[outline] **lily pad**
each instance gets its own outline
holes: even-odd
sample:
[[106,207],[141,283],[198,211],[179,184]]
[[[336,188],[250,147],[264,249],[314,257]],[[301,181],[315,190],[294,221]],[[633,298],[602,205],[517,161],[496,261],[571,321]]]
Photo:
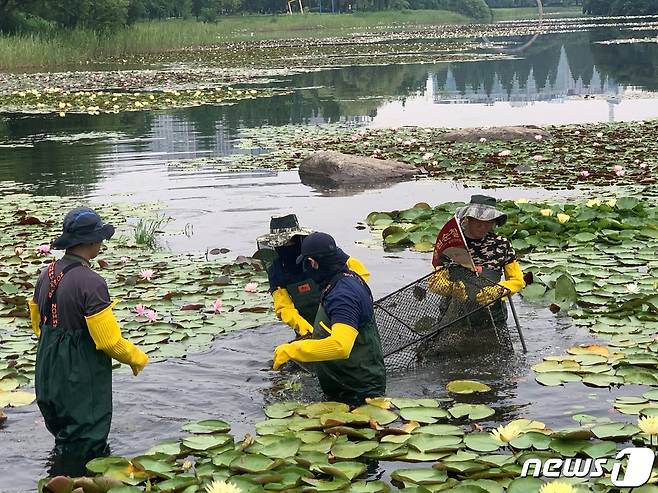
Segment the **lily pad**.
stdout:
[[485,384],[476,381],[470,380],[454,380],[447,384],[446,388],[450,392],[460,394],[470,394],[474,393],[487,392],[492,388]]

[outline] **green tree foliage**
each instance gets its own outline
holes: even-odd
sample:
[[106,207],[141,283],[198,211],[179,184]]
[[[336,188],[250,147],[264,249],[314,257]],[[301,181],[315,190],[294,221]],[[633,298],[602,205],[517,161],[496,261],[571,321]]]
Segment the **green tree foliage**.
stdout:
[[658,14],[658,0],[583,0],[583,12],[594,15],[649,15]]

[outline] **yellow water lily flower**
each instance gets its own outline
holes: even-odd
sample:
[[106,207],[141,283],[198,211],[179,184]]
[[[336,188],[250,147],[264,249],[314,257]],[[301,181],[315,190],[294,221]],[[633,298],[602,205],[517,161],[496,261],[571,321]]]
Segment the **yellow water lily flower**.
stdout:
[[560,213],[558,214],[557,215],[557,219],[560,224],[564,224],[568,222],[570,220],[570,216],[568,214]]
[[575,493],[575,489],[571,484],[558,481],[553,481],[553,482],[545,484],[540,488],[539,493]]
[[540,212],[541,215],[547,217],[548,217],[553,215],[553,211],[550,209],[541,209]]
[[646,433],[650,435],[658,435],[658,417],[654,416],[650,416],[646,417],[640,417],[638,420],[638,426],[642,432]]
[[597,198],[595,199],[591,199],[586,202],[586,206],[591,208],[592,207],[601,205],[601,200]]
[[508,443],[520,435],[522,431],[521,427],[515,422],[511,422],[504,426],[500,426],[491,432],[490,434],[493,439],[499,442]]
[[211,484],[207,485],[205,489],[206,493],[241,493],[241,489],[233,483],[222,481],[215,480]]
[[615,199],[609,199],[604,203],[612,208],[616,206],[617,200]]

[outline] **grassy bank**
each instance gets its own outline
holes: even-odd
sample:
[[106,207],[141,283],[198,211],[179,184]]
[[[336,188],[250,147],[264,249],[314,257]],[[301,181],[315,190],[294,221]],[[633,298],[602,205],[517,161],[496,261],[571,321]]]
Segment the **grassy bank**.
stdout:
[[471,22],[469,18],[445,10],[422,11],[358,13],[350,15],[313,14],[286,16],[238,16],[226,17],[214,25],[193,20],[169,20],[142,22],[105,37],[90,31],[76,30],[43,35],[0,36],[0,70],[9,71],[42,67],[59,67],[92,61],[102,63],[106,58],[136,54],[160,52],[198,46],[208,46],[223,42],[250,40],[283,39],[294,37],[327,37],[344,35],[367,30],[388,31],[418,25],[460,24]]
[[[527,19],[534,19],[538,17],[538,10],[535,6],[531,8],[502,8],[492,9],[494,22]],[[582,7],[576,6],[570,6],[566,7],[544,7],[544,14],[546,18],[569,17],[578,17],[583,15],[582,11]]]
[[[0,71],[20,71],[28,69],[53,68],[65,69],[89,63],[103,63],[107,58],[141,54],[156,53],[199,46],[208,46],[226,42],[288,39],[293,38],[322,38],[351,35],[366,32],[387,32],[406,29],[410,27],[449,24],[466,24],[474,20],[453,12],[438,10],[416,10],[354,13],[350,15],[313,14],[286,16],[263,16],[257,15],[224,17],[216,24],[201,23],[194,20],[164,20],[139,23],[108,36],[82,30],[65,31],[54,34],[37,34],[14,36],[0,36]],[[494,9],[494,20],[504,20],[536,18],[536,9],[520,9]],[[576,8],[548,8],[548,14],[560,13],[570,17],[581,11]]]

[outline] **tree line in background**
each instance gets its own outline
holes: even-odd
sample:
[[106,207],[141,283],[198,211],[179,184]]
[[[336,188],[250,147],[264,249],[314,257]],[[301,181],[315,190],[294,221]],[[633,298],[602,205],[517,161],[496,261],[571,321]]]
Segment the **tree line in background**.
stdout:
[[[140,20],[172,18],[195,18],[208,22],[215,22],[223,15],[242,13],[276,14],[286,12],[287,0],[0,0],[0,32],[45,32],[63,28],[84,28],[99,31],[112,31]],[[489,8],[510,7],[529,7],[537,5],[535,0],[302,0],[306,9],[323,12],[381,11],[399,9],[446,9],[477,19],[487,19],[491,16]],[[544,6],[565,6],[582,5],[585,13],[597,15],[638,15],[658,13],[658,0],[543,0]]]

